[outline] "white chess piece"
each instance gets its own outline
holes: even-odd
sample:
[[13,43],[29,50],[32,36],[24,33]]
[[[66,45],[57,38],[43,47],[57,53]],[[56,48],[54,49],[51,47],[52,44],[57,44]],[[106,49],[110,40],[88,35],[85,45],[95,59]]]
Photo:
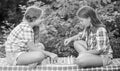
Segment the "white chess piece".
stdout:
[[63,64],[68,64],[68,57],[64,57],[62,58],[63,60]]
[[72,65],[73,63],[73,57],[71,55],[70,59]]
[[70,57],[68,55],[68,64],[70,64]]

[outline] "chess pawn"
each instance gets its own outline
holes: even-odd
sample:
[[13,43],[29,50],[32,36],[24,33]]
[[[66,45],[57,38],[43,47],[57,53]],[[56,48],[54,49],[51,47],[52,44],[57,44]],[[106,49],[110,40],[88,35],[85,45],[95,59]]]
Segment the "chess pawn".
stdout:
[[51,57],[50,60],[50,64],[54,64],[54,61]]
[[46,63],[49,64],[50,64],[50,57],[48,57]]
[[59,58],[57,62],[58,64],[62,64],[62,58]]
[[74,57],[70,56],[70,64],[73,64],[73,58]]
[[70,57],[69,56],[67,57],[68,63],[69,65],[70,63]]
[[63,61],[61,61],[63,65],[64,63],[64,56],[61,60]]
[[67,63],[66,58],[65,56],[63,59],[64,60],[64,64],[67,64],[66,61]]

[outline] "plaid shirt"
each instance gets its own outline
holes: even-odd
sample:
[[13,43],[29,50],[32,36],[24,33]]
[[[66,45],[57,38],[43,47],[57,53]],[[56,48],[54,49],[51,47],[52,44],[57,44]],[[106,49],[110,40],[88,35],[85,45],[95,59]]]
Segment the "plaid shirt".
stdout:
[[34,40],[34,36],[33,29],[32,30],[31,26],[28,25],[27,22],[23,22],[18,25],[18,26],[13,29],[8,37],[6,42],[5,43],[6,48],[6,52],[16,52],[27,51],[28,49],[26,46],[28,41],[33,41]]
[[[106,29],[102,27],[101,27],[99,28],[98,28],[96,32],[93,33],[92,30],[89,34],[89,36],[86,36],[87,46],[88,46],[87,49],[90,50],[97,50],[102,52],[102,54],[111,54],[112,52],[112,51],[109,41],[109,37],[108,37]],[[94,32],[96,30],[92,28],[91,28]]]

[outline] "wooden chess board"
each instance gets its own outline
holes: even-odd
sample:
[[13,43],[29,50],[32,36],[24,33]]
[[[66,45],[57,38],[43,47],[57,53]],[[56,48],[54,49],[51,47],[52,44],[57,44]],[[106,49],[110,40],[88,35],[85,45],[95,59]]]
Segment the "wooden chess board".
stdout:
[[55,61],[50,58],[47,58],[42,61],[42,65],[69,65],[74,64],[74,61],[75,57],[70,56],[68,57],[60,57]]

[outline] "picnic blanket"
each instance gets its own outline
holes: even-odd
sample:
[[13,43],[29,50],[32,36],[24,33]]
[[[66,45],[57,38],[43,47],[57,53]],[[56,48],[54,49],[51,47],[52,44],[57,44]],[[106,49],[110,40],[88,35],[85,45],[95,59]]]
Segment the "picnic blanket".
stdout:
[[79,66],[74,64],[66,65],[56,65],[52,64],[44,65],[40,65],[35,68],[32,68],[28,66],[11,66],[7,65],[7,63],[3,62],[7,60],[1,59],[0,59],[0,71],[119,71],[120,69],[120,59],[113,59],[112,64],[108,66],[102,67],[87,68],[79,68]]

